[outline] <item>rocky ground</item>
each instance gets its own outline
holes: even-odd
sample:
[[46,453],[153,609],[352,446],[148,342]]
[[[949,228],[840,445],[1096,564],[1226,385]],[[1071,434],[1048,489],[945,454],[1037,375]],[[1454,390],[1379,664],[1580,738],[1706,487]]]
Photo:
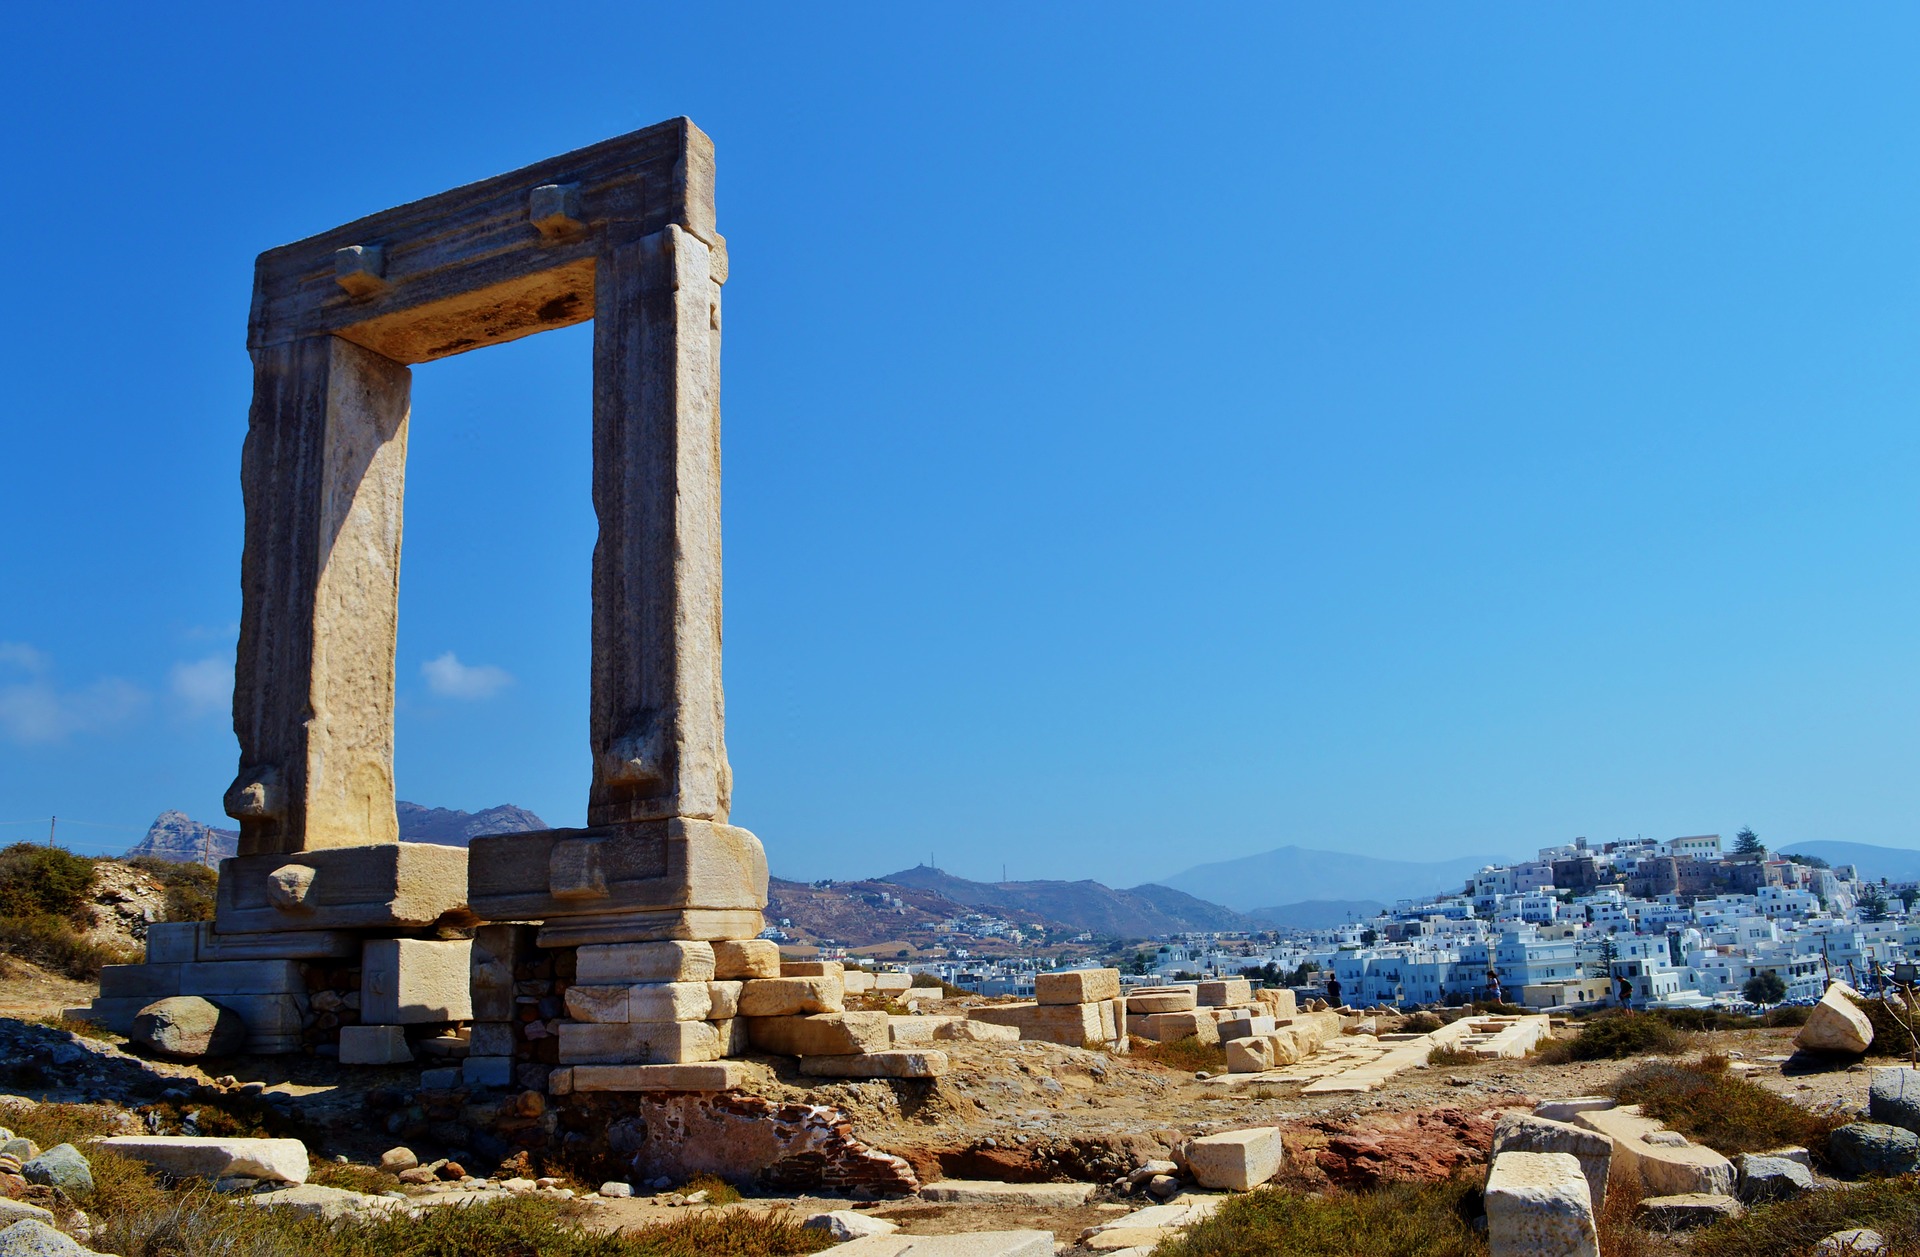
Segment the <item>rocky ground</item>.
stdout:
[[[797,1077],[784,1061],[770,1061],[765,1090],[774,1099],[838,1105],[850,1114],[861,1139],[910,1160],[922,1179],[1093,1184],[1094,1190],[990,1202],[913,1201],[860,1204],[795,1197],[753,1199],[733,1208],[817,1212],[853,1207],[914,1234],[1025,1228],[1048,1230],[1065,1244],[1155,1198],[1123,1180],[1145,1163],[1165,1159],[1188,1137],[1253,1126],[1280,1127],[1293,1182],[1362,1186],[1390,1179],[1443,1179],[1462,1167],[1484,1163],[1498,1116],[1547,1098],[1602,1093],[1632,1061],[1548,1065],[1527,1060],[1412,1068],[1371,1093],[1306,1097],[1295,1084],[1230,1085],[1133,1056],[1040,1043],[993,1044],[946,1042],[953,1070],[932,1082],[843,1082],[824,1085]],[[91,991],[16,964],[4,986],[7,1016],[0,1018],[0,1089],[46,1101],[105,1103],[125,1112],[129,1128],[179,1134],[198,1110],[249,1113],[275,1134],[297,1134],[320,1161],[374,1167],[397,1140],[369,1118],[369,1091],[417,1089],[420,1068],[343,1069],[324,1059],[298,1056],[230,1058],[206,1065],[158,1061],[129,1052],[120,1040],[87,1037],[29,1020],[85,1000]],[[1791,1029],[1708,1033],[1693,1037],[1693,1048],[1724,1053],[1748,1078],[1808,1106],[1857,1111],[1867,1104],[1867,1068],[1808,1070],[1791,1059]],[[683,1199],[641,1183],[634,1198],[602,1199],[588,1183],[534,1183],[524,1169],[474,1166],[472,1180],[383,1184],[422,1199],[508,1191],[572,1192],[589,1203],[586,1225],[619,1229],[685,1216]],[[422,1145],[414,1151],[426,1162],[447,1150]]]

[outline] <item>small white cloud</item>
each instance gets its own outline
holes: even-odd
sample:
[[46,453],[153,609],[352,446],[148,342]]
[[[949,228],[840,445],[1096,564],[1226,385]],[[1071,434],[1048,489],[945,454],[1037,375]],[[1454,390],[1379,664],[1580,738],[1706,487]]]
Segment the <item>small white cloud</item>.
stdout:
[[471,700],[486,699],[514,682],[510,673],[493,665],[464,665],[451,650],[436,658],[424,662],[421,669],[431,692],[441,697]]
[[194,662],[176,664],[170,671],[170,684],[173,694],[180,700],[188,715],[200,715],[227,706],[231,701],[234,672],[232,660],[221,656],[214,656]]
[[13,742],[24,744],[58,742],[76,733],[101,732],[116,728],[138,715],[146,707],[149,695],[139,687],[118,678],[103,678],[80,690],[61,691],[48,679],[37,677],[31,681],[0,687],[0,732]]
[[51,665],[47,655],[26,643],[0,642],[0,665],[8,665],[32,675],[43,675]]

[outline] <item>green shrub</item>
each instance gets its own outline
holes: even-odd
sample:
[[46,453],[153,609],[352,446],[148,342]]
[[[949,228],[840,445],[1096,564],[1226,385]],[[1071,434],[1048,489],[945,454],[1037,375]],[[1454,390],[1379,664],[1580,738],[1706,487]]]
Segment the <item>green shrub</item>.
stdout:
[[1431,1048],[1427,1058],[1427,1064],[1431,1066],[1460,1066],[1478,1064],[1482,1059],[1471,1049],[1444,1045]]
[[213,920],[218,875],[215,870],[196,862],[178,862],[149,857],[142,857],[127,861],[129,865],[146,873],[161,883],[166,899],[166,913],[164,920],[171,922]]
[[71,918],[78,912],[94,876],[93,862],[58,848],[21,843],[0,850],[0,917],[25,917],[48,916]]
[[1227,1199],[1211,1217],[1159,1244],[1152,1257],[1352,1257],[1486,1257],[1486,1243],[1471,1227],[1471,1219],[1480,1212],[1480,1187],[1469,1178],[1438,1184],[1396,1183],[1366,1192],[1333,1191],[1317,1195],[1272,1186]]
[[1861,998],[1853,1001],[1869,1019],[1873,1027],[1874,1037],[1867,1054],[1875,1056],[1907,1057],[1914,1049],[1914,1039],[1907,1028],[1903,1017],[1889,1007],[1883,998]]
[[1867,1227],[1880,1231],[1894,1254],[1910,1254],[1920,1250],[1920,1179],[1907,1176],[1857,1185],[1844,1190],[1813,1192],[1789,1201],[1749,1208],[1744,1217],[1721,1221],[1694,1233],[1687,1250],[1691,1257],[1796,1257],[1813,1252],[1821,1239],[1839,1230]]
[[1760,1019],[1763,1026],[1770,1028],[1797,1027],[1805,1025],[1810,1016],[1812,1009],[1807,1006],[1785,1005],[1768,1010]]
[[1804,1145],[1817,1157],[1824,1158],[1828,1132],[1844,1122],[1842,1116],[1817,1114],[1765,1088],[1725,1071],[1725,1057],[1712,1057],[1701,1063],[1649,1062],[1630,1067],[1613,1085],[1613,1093],[1621,1104],[1640,1104],[1647,1115],[1725,1155],[1761,1151],[1786,1145]]
[[1620,1059],[1642,1055],[1671,1055],[1686,1051],[1687,1037],[1664,1017],[1642,1012],[1620,1011],[1596,1016],[1586,1022],[1575,1039],[1552,1042],[1541,1049],[1533,1058],[1540,1063],[1553,1064],[1587,1060]]
[[139,952],[97,942],[78,932],[68,918],[47,914],[21,917],[0,917],[0,954],[12,955],[78,980],[97,980],[102,965],[138,962]]
[[1399,1028],[1402,1033],[1424,1034],[1439,1030],[1445,1023],[1435,1013],[1422,1011],[1409,1015],[1402,1022]]

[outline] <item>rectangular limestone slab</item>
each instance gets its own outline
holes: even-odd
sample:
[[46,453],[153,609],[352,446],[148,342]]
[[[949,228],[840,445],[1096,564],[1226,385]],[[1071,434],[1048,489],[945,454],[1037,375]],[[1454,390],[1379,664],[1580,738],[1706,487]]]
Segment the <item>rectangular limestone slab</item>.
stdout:
[[638,1022],[671,1020],[678,1021],[706,1020],[712,1015],[712,998],[707,981],[636,984],[629,988],[630,1020]]
[[780,977],[831,977],[844,979],[845,966],[841,961],[818,961],[782,960],[780,968]]
[[139,999],[148,1002],[181,994],[180,984],[183,965],[178,964],[103,965],[100,975],[100,998],[104,1000]]
[[1243,1004],[1252,999],[1251,982],[1244,977],[1198,982],[1196,992],[1199,1005],[1221,1007]]
[[930,1050],[894,1050],[857,1054],[801,1057],[800,1071],[803,1075],[817,1077],[867,1078],[930,1078],[946,1074],[950,1060],[944,1051]]
[[[764,851],[758,839],[746,829],[706,820],[678,818],[577,830],[552,830],[481,837],[472,840],[472,910],[487,919],[556,921],[682,910],[729,910],[757,917],[766,904],[768,877]],[[740,938],[752,939],[764,925],[758,925]]]
[[519,1041],[518,1023],[476,1021],[469,1027],[469,1053],[476,1056],[510,1056],[514,1054]]
[[514,1082],[515,1064],[513,1057],[505,1055],[495,1056],[470,1055],[461,1063],[462,1083],[471,1088],[480,1087],[503,1088],[512,1086]]
[[616,1065],[571,1065],[568,1086],[570,1092],[717,1092],[743,1089],[749,1084],[751,1072],[742,1062],[721,1060],[707,1063],[688,1064]]
[[244,994],[280,994],[305,993],[306,987],[301,965],[294,960],[242,960],[238,961],[200,961],[183,966],[180,980],[181,994],[211,997]]
[[1127,993],[1127,1003],[1129,1012],[1135,1015],[1144,1016],[1160,1013],[1191,1011],[1197,1007],[1197,994],[1195,988],[1188,986],[1170,988],[1136,988]]
[[386,843],[377,845],[322,848],[293,853],[238,856],[221,861],[215,926],[220,935],[320,930],[416,928],[432,924],[444,917],[466,920],[468,851],[426,843]]
[[755,1050],[788,1055],[843,1055],[884,1051],[889,1048],[891,1040],[887,1014],[880,1012],[855,1012],[760,1018],[744,1018],[750,1042]]
[[715,975],[715,956],[711,943],[689,940],[606,944],[580,947],[576,959],[576,981],[588,984],[614,984],[700,982],[712,980]]
[[781,976],[781,963],[777,944],[771,939],[716,940],[713,944],[715,959],[715,978],[722,980],[743,980]]
[[539,928],[537,939],[544,949],[643,941],[744,939],[753,937],[765,927],[764,918],[758,910],[737,909],[668,909],[635,911],[587,917],[553,919]]
[[1120,993],[1120,975],[1118,969],[1096,969],[1037,974],[1035,978],[1036,1001],[1042,1005],[1067,1005],[1092,1003],[1118,997]]
[[831,1013],[844,1011],[844,996],[841,978],[837,976],[787,977],[751,980],[743,983],[739,1001],[740,1015],[751,1017],[774,1017],[818,1013]]
[[1111,1003],[1068,1005],[1023,1004],[975,1008],[968,1011],[970,1019],[988,1023],[1018,1027],[1022,1039],[1051,1042],[1078,1047],[1090,1042],[1110,1042],[1115,1038]]
[[201,961],[228,961],[294,959],[358,959],[361,941],[358,935],[342,930],[276,930],[266,933],[228,933],[217,931],[214,922],[194,922],[194,959]]
[[471,942],[406,939],[370,939],[363,949],[361,1021],[365,1024],[421,1024],[473,1019],[470,980]]
[[240,1138],[137,1135],[105,1137],[93,1142],[97,1146],[156,1167],[176,1177],[198,1177],[211,1181],[226,1177],[244,1177],[294,1184],[306,1182],[309,1164],[306,1146],[294,1138]]
[[1247,1191],[1271,1179],[1279,1170],[1283,1157],[1281,1133],[1277,1127],[1258,1127],[1211,1135],[1189,1141],[1182,1150],[1190,1172],[1201,1186],[1221,1190]]
[[559,1059],[562,1064],[678,1064],[716,1060],[721,1056],[725,1047],[714,1025],[705,1021],[608,1024],[562,1022],[558,1028]]
[[410,1063],[414,1058],[403,1027],[395,1025],[351,1025],[339,1027],[338,1060],[341,1065],[388,1065]]
[[1600,1257],[1594,1209],[1579,1161],[1568,1153],[1503,1152],[1493,1160],[1484,1195],[1491,1252],[1500,1253],[1550,1253],[1572,1257]]
[[1140,1033],[1159,1042],[1169,1042],[1188,1037],[1198,1037],[1202,1043],[1219,1042],[1218,1022],[1206,1012],[1197,1010],[1193,1012],[1175,1012],[1151,1014],[1141,1019]]

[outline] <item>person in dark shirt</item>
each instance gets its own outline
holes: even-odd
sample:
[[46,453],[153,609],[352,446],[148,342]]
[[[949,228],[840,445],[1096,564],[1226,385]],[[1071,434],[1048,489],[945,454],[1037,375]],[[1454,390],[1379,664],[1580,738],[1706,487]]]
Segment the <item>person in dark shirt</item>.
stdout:
[[1333,1007],[1341,1007],[1341,985],[1337,979],[1330,977],[1326,987],[1328,1004]]

